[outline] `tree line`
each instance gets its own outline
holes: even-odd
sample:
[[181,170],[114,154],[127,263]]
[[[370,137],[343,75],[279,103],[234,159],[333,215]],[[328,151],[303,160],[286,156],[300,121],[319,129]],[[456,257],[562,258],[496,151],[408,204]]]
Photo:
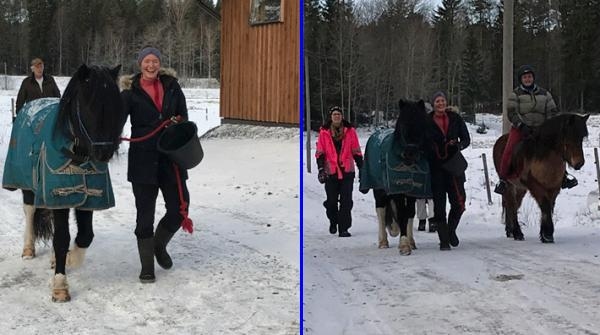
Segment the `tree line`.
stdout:
[[220,0],[215,5],[209,0],[0,0],[0,39],[3,43],[0,53],[0,71],[4,73],[4,65],[8,74],[19,75],[29,73],[29,61],[36,56],[44,59],[46,71],[54,75],[71,75],[82,63],[111,65],[122,64],[125,73],[137,70],[136,52],[148,44],[158,48],[163,52],[162,66],[174,68],[180,78],[198,77],[219,78],[220,23],[206,13],[202,7],[207,6],[220,13]]
[[[503,1],[487,0],[443,0],[439,6],[432,8],[425,0],[305,0],[305,53],[308,57],[311,119],[321,121],[327,114],[327,109],[333,105],[343,106],[348,119],[355,120],[363,113],[374,111],[394,112],[399,98],[428,100],[433,92],[441,89],[447,93],[449,104],[458,106],[464,113],[501,112],[502,92],[502,55]],[[561,111],[600,112],[600,0],[516,0],[514,6],[514,59],[515,71],[521,64],[531,64],[536,70],[536,83],[552,93]]]

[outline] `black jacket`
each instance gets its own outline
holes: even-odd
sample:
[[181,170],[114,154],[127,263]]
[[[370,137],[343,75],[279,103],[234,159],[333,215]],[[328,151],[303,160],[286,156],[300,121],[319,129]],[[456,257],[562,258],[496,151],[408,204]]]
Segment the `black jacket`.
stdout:
[[[141,74],[121,78],[122,95],[125,111],[125,117],[130,116],[131,130],[131,138],[141,137],[153,131],[165,120],[174,116],[181,115],[184,120],[188,119],[186,100],[181,88],[174,76],[161,69],[159,79],[163,86],[164,94],[162,112],[159,112],[149,95],[141,88],[140,83]],[[154,184],[172,183],[176,181],[172,161],[165,155],[159,152],[157,148],[157,141],[161,133],[161,132],[147,140],[140,142],[130,142],[128,158],[128,181],[133,183]],[[187,179],[187,170],[179,169],[182,179]]]
[[[462,150],[470,145],[470,136],[468,130],[464,121],[460,115],[451,111],[447,111],[448,119],[448,131],[446,137],[433,119],[434,112],[429,113],[428,118],[428,137],[430,144],[428,154],[432,168],[439,168],[445,161],[453,156],[457,151]],[[455,145],[452,145],[447,142],[454,140]]]
[[18,93],[16,103],[16,113],[18,113],[25,103],[37,99],[47,97],[61,97],[60,91],[57,86],[53,77],[44,73],[43,75],[42,90],[40,90],[40,86],[35,79],[33,72],[31,75],[27,77],[23,80]]

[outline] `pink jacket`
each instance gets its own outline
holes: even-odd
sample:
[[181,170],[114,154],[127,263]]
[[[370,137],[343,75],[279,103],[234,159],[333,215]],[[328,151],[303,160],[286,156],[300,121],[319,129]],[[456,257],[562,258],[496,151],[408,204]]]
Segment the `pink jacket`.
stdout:
[[343,179],[343,172],[347,173],[354,172],[354,156],[362,156],[362,154],[357,135],[355,129],[351,127],[343,127],[342,145],[339,160],[332,137],[331,129],[322,127],[320,130],[317,142],[317,147],[315,156],[318,160],[323,155],[325,155],[325,170],[329,176],[336,174],[338,179]]

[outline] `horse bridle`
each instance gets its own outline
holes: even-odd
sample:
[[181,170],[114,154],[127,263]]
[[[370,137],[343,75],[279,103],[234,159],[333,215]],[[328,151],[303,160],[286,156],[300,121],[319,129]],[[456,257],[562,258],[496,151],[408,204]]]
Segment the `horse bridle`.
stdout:
[[100,141],[94,141],[89,134],[86,127],[85,126],[82,121],[81,117],[79,100],[76,100],[76,112],[78,124],[81,131],[85,136],[93,148],[95,146],[102,146],[113,145],[114,141],[109,142],[107,141],[102,142]]

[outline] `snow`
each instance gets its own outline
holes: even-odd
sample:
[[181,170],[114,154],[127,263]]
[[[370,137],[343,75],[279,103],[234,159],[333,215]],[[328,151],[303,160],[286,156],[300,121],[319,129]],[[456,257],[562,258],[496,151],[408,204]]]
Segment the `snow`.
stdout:
[[[474,125],[469,126],[473,144],[463,152],[469,163],[466,186],[466,209],[458,229],[460,246],[449,251],[439,251],[437,234],[417,231],[415,222],[414,234],[418,248],[409,256],[401,256],[398,251],[398,238],[389,237],[390,249],[377,249],[377,222],[372,191],[365,195],[357,192],[359,181],[355,179],[352,235],[349,239],[328,234],[328,223],[322,203],[326,194],[315,173],[303,172],[303,230],[303,330],[305,334],[559,334],[600,334],[600,261],[598,189],[593,147],[598,145],[600,116],[593,116],[588,120],[589,137],[584,143],[586,163],[580,171],[569,171],[579,179],[579,186],[561,192],[556,200],[554,244],[542,244],[538,239],[540,214],[536,203],[527,195],[520,212],[525,242],[505,238],[500,196],[492,193],[492,204],[488,204],[483,167],[482,154],[486,154],[492,190],[498,180],[491,159],[492,145],[501,132],[500,116],[482,115],[476,122],[484,122],[490,128],[486,134],[478,134]],[[372,130],[359,128],[359,137],[363,149]],[[316,171],[316,163],[312,158],[312,172]]]
[[[138,279],[140,268],[134,232],[136,212],[130,184],[126,181],[127,143],[123,144],[110,166],[117,207],[94,213],[95,238],[87,253],[84,265],[78,269],[66,269],[73,301],[63,304],[51,303],[49,283],[53,273],[49,266],[50,245],[37,244],[37,257],[29,261],[20,260],[24,226],[21,193],[1,190],[0,212],[4,213],[0,225],[0,295],[3,311],[0,315],[0,334],[11,334],[299,334],[299,196],[298,131],[287,128],[273,128],[225,125],[219,127],[219,89],[185,88],[190,120],[197,122],[200,136],[211,129],[217,136],[208,136],[201,141],[205,153],[204,160],[189,172],[188,186],[191,196],[190,215],[195,227],[193,235],[179,231],[168,246],[175,265],[171,270],[164,270],[156,265],[156,284],[141,284]],[[3,170],[10,133],[10,99],[16,97],[17,90],[9,86],[10,90],[0,90],[0,175]],[[159,195],[156,214],[157,221],[164,213],[164,203]],[[64,91],[68,78],[56,78],[60,89]],[[75,237],[77,225],[71,224],[71,238]],[[8,77],[13,82],[20,83],[22,77]],[[129,125],[125,125],[124,135],[129,136]],[[232,136],[242,130],[246,136]]]

